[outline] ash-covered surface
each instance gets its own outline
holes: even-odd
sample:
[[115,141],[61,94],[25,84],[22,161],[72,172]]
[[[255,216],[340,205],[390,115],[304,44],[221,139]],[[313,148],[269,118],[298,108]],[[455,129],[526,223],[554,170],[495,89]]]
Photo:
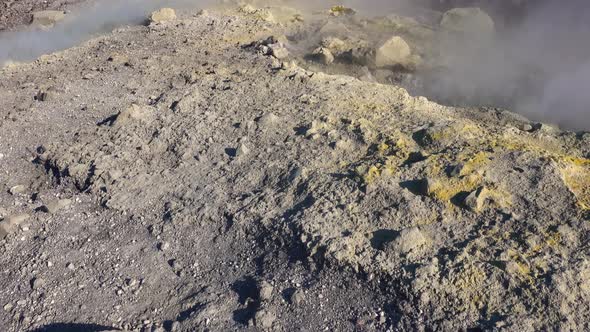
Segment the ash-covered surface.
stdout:
[[245,330],[438,330],[497,329],[532,331],[557,328],[585,331],[590,313],[588,222],[590,218],[590,134],[566,132],[495,108],[470,109],[446,107],[409,94],[400,87],[314,71],[316,58],[308,61],[289,37],[309,30],[309,22],[324,14],[327,21],[347,11],[344,7],[325,11],[307,20],[304,12],[284,6],[259,7],[229,6],[206,12],[177,12],[178,18],[161,14],[162,22],[118,30],[69,50],[41,58],[33,63],[11,65],[1,71],[0,174],[1,245],[0,322],[8,331],[110,330],[144,331]]

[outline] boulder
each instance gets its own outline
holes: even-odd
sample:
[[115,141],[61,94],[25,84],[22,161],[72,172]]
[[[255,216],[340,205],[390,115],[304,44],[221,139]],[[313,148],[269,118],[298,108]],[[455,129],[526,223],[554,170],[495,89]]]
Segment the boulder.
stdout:
[[404,39],[398,36],[394,36],[386,41],[379,47],[377,48],[375,56],[375,63],[376,67],[380,68],[393,67],[407,64],[410,60],[411,55],[411,51],[410,47]]
[[150,16],[150,22],[153,23],[161,23],[175,20],[177,18],[174,9],[170,8],[163,8],[153,12]]
[[482,37],[489,36],[493,36],[495,32],[495,25],[493,19],[485,12],[479,8],[475,7],[468,8],[455,8],[448,11],[443,14],[440,24],[442,29],[448,32]]

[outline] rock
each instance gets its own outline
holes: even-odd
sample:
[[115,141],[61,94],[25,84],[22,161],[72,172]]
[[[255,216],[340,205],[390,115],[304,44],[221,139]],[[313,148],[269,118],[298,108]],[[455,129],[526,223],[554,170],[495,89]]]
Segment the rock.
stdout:
[[347,43],[342,40],[338,38],[332,37],[328,37],[324,39],[323,39],[321,43],[321,47],[324,48],[328,49],[333,55],[337,55],[340,54],[348,49],[347,44]]
[[113,63],[117,65],[128,65],[129,63],[129,59],[126,55],[115,53],[113,54],[111,54],[107,60],[108,61]]
[[31,281],[31,288],[34,290],[40,289],[40,288],[44,287],[46,283],[44,279],[38,278],[33,278]]
[[280,60],[287,58],[289,55],[289,51],[286,49],[282,43],[279,42],[277,43],[267,45],[269,48],[271,52],[272,56]]
[[338,17],[339,16],[351,16],[356,14],[356,12],[354,9],[340,5],[337,5],[332,7],[329,11],[330,15]]
[[177,17],[175,12],[174,9],[170,8],[163,8],[158,10],[151,13],[150,18],[150,22],[153,23],[161,23],[175,20]]
[[389,249],[396,253],[407,254],[413,251],[416,251],[421,248],[427,244],[427,239],[419,228],[415,227],[410,227],[412,228],[407,228],[401,231],[399,234],[388,246]]
[[17,231],[18,227],[22,225],[26,221],[31,217],[27,214],[19,214],[17,215],[13,215],[8,217],[0,223],[0,239],[4,238],[9,235]]
[[161,251],[166,251],[170,248],[170,244],[167,242],[163,242],[159,244],[158,247]]
[[271,311],[268,309],[261,309],[256,313],[255,318],[254,317],[256,327],[260,327],[265,329],[269,329],[272,328],[273,324],[276,319],[276,315]]
[[10,188],[9,193],[13,195],[22,194],[26,191],[26,187],[23,185],[17,185]]
[[302,305],[305,300],[305,294],[303,290],[299,289],[295,291],[291,297],[291,303],[297,305]]
[[243,143],[241,144],[240,144],[236,150],[236,157],[238,157],[246,155],[250,153],[250,149]]
[[269,112],[270,113],[266,113],[257,120],[259,126],[264,127],[270,127],[278,123],[279,121],[279,117],[274,114]]
[[519,129],[526,132],[531,132],[535,129],[534,128],[531,124],[526,123],[521,125],[520,125]]
[[443,30],[453,33],[459,33],[465,35],[483,37],[489,37],[494,35],[495,31],[495,25],[493,19],[485,12],[479,8],[475,7],[469,8],[454,8],[444,13],[441,20],[440,25]]
[[63,20],[65,17],[65,13],[62,11],[58,11],[48,10],[46,11],[40,11],[32,13],[32,24],[34,25],[47,26],[51,26],[58,22]]
[[259,285],[259,296],[261,301],[269,301],[272,297],[274,290],[274,288],[269,282],[265,281],[261,281]]
[[481,187],[474,191],[469,194],[465,200],[464,203],[466,207],[475,212],[480,211],[484,206],[487,196],[487,191],[488,191],[485,187]]
[[58,199],[60,200],[55,200],[48,203],[41,207],[42,211],[50,214],[54,214],[58,212],[58,211],[66,208],[70,206],[72,202],[70,199]]
[[393,67],[406,64],[410,61],[411,51],[410,47],[405,40],[398,36],[394,36],[386,41],[376,50],[375,59],[375,65],[380,68]]
[[73,271],[73,269],[74,271],[76,267],[75,266],[73,263],[70,262],[66,264],[66,268]]
[[44,102],[47,101],[52,100],[55,93],[56,92],[52,89],[48,89],[46,90],[39,90],[36,95],[35,98],[35,100]]
[[333,63],[335,59],[335,58],[331,51],[327,48],[324,47],[320,47],[315,50],[312,53],[313,58],[317,61],[325,65],[329,65]]
[[129,123],[136,122],[149,122],[153,120],[155,116],[155,112],[152,107],[143,106],[143,107],[133,103],[130,107],[123,111],[118,114],[114,123],[116,125],[125,125]]

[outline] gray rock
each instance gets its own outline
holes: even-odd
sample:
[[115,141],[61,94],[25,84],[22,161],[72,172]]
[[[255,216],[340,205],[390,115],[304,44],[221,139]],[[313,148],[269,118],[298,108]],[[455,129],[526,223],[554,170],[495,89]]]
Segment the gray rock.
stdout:
[[34,290],[36,290],[41,288],[45,286],[46,284],[45,280],[41,278],[35,278],[31,280],[31,288]]

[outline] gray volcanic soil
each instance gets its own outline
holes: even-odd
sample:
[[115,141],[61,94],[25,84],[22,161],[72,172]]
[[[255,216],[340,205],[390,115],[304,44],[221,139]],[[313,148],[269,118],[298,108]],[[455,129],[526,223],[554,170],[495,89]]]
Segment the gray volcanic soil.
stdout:
[[184,13],[175,21],[121,29],[72,49],[43,57],[33,63],[10,65],[0,72],[1,121],[0,126],[0,215],[7,236],[1,241],[0,323],[8,331],[108,330],[115,329],[151,331],[236,330],[463,330],[473,328],[530,331],[557,328],[579,330],[589,329],[590,303],[588,228],[590,201],[590,135],[564,132],[498,109],[463,109],[441,106],[421,97],[412,97],[402,88],[304,69],[297,53],[279,60],[258,43],[271,35],[281,40],[307,27],[294,9],[230,7],[200,14]]

